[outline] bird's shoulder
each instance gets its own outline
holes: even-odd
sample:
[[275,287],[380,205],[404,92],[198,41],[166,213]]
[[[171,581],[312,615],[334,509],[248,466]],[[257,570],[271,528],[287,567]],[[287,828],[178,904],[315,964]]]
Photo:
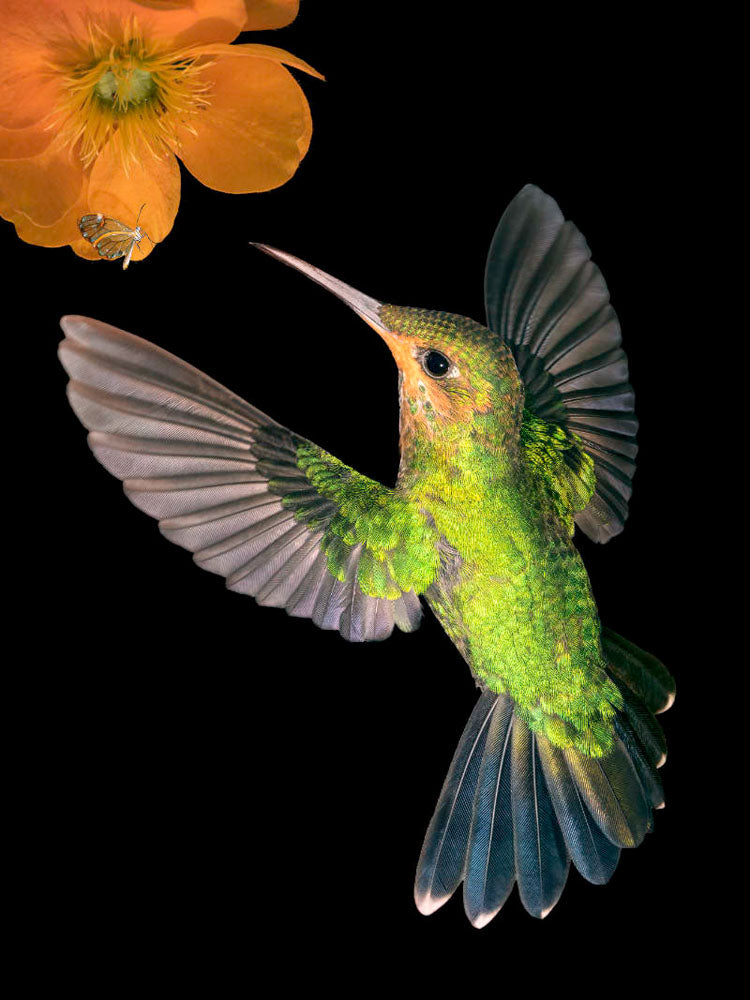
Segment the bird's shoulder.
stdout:
[[348,548],[363,545],[359,569],[359,582],[365,593],[390,598],[389,588],[422,593],[435,577],[439,561],[437,546],[438,537],[434,525],[403,491],[388,487],[360,473],[310,441],[299,444],[297,452],[298,465],[319,495],[333,502],[337,510],[326,526],[324,543],[329,565],[335,575],[343,571]]

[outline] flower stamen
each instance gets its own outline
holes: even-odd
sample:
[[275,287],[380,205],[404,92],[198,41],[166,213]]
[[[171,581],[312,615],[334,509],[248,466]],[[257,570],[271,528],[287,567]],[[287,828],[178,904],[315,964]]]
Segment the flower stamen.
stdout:
[[50,126],[58,130],[60,142],[70,148],[77,145],[84,167],[90,166],[110,139],[117,133],[125,170],[137,156],[137,150],[144,146],[157,158],[179,150],[178,127],[189,127],[189,120],[208,105],[208,86],[200,76],[212,62],[193,50],[162,50],[157,44],[147,45],[134,21],[121,27],[122,35],[117,39],[100,26],[90,24],[87,47],[67,56],[62,67],[64,97]]

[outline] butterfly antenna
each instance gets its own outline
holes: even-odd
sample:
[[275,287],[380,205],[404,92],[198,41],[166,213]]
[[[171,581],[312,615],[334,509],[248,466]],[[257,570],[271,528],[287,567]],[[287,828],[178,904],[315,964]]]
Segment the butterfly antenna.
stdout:
[[136,226],[137,228],[138,224],[141,214],[146,203],[142,203],[144,204],[140,207],[136,220]]

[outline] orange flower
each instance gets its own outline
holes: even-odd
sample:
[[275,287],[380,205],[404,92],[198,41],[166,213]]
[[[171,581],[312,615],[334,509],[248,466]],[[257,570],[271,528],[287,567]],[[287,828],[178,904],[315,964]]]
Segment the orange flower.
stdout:
[[[306,96],[285,65],[322,77],[306,63],[280,48],[256,44],[229,44],[242,31],[281,27],[296,17],[299,0],[2,0],[0,16],[0,215],[14,223],[21,239],[42,246],[70,245],[81,256],[97,259],[96,251],[78,234],[77,219],[85,213],[102,212],[133,226],[140,205],[146,204],[140,223],[155,242],[163,240],[172,227],[180,199],[179,157],[190,172],[207,187],[231,193],[261,192],[283,184],[294,174],[309,145],[313,125]],[[152,247],[144,240],[136,257],[146,256]]]

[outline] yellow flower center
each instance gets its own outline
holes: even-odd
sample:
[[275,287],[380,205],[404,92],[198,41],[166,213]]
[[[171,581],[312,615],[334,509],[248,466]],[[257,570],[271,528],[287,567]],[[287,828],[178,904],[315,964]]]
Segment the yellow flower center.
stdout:
[[152,75],[149,71],[138,67],[123,70],[121,66],[117,65],[103,74],[95,85],[95,95],[102,100],[116,106],[121,110],[125,110],[131,105],[137,105],[154,97],[158,91]]
[[60,141],[70,148],[76,147],[84,165],[89,167],[107,142],[116,135],[125,170],[144,148],[157,157],[180,147],[176,129],[180,126],[193,131],[190,120],[207,105],[207,85],[199,77],[209,62],[190,50],[176,50],[163,43],[148,45],[134,20],[118,28],[119,38],[100,26],[90,25],[88,44],[68,53],[55,67],[63,79],[63,98],[51,125],[59,131]]

